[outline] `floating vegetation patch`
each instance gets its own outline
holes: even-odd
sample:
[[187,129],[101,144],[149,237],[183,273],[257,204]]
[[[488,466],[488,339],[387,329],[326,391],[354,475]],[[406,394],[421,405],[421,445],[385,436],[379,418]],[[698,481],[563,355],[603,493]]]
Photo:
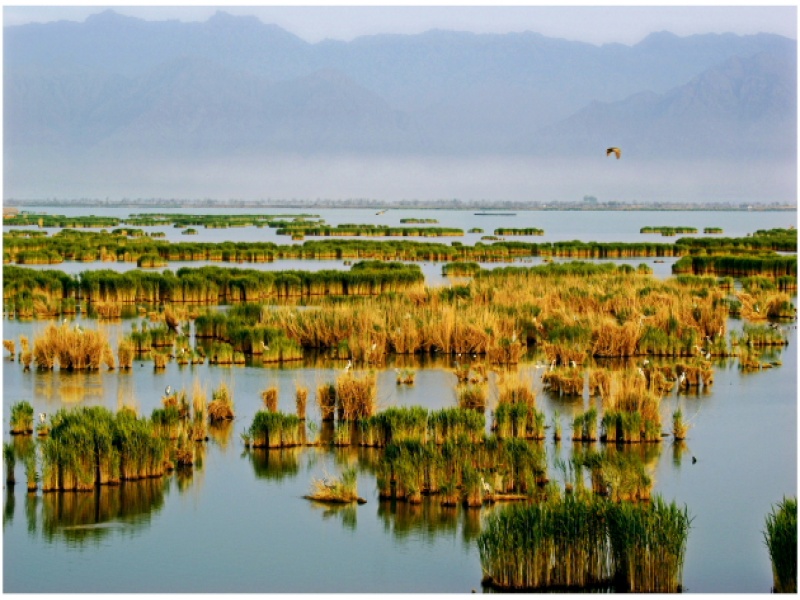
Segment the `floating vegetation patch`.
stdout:
[[313,479],[311,485],[311,489],[309,493],[305,498],[319,502],[342,504],[354,503],[365,504],[366,500],[358,496],[357,483],[357,471],[353,466],[345,469],[340,477],[324,477],[320,479]]

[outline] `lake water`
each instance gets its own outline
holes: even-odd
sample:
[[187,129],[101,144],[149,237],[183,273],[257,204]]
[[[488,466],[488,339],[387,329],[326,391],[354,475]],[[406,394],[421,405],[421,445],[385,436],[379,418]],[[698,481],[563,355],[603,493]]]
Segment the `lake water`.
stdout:
[[[232,389],[237,417],[229,427],[213,431],[203,456],[190,475],[176,473],[164,479],[130,483],[85,494],[26,494],[24,466],[16,464],[17,486],[3,489],[3,591],[7,593],[136,592],[274,592],[467,593],[481,590],[481,571],[476,540],[483,516],[493,509],[441,508],[434,497],[417,506],[378,500],[371,449],[310,447],[277,451],[245,451],[240,436],[261,406],[260,391],[275,384],[279,389],[279,410],[293,413],[295,383],[304,382],[312,392],[320,382],[333,380],[345,363],[310,359],[287,367],[178,366],[173,360],[163,371],[154,371],[151,361],[136,362],[131,373],[117,371],[92,373],[24,372],[18,362],[3,361],[3,430],[7,442],[10,405],[26,398],[37,412],[52,413],[64,406],[105,406],[115,411],[122,404],[134,404],[145,416],[160,405],[165,386],[190,390],[197,379],[210,391],[224,381]],[[662,403],[664,429],[677,405],[693,423],[684,450],[676,449],[669,438],[646,450],[655,493],[686,506],[694,518],[688,540],[683,580],[687,592],[769,593],[773,577],[763,535],[765,517],[783,497],[797,494],[797,329],[788,327],[789,346],[771,356],[784,366],[753,373],[742,373],[736,360],[715,361],[715,383],[709,390],[684,395],[671,392]],[[669,224],[724,227],[726,235],[743,235],[757,229],[793,225],[795,213],[610,213],[535,213],[523,225],[543,227],[549,236],[590,241],[637,240],[640,226]],[[394,356],[378,379],[379,407],[416,404],[433,410],[455,405],[454,377],[445,358],[420,361]],[[304,500],[313,479],[338,474],[348,463],[358,466],[358,491],[367,504],[334,509]],[[540,373],[530,361],[518,369],[530,375],[548,424],[558,410],[567,439],[569,422],[590,400],[565,400],[541,390]],[[47,323],[3,320],[3,338],[34,337]],[[551,478],[558,479],[555,458],[569,458],[573,447],[569,440],[556,445],[549,438],[545,445]],[[329,222],[375,222],[366,211],[319,212]],[[418,369],[414,386],[395,386],[393,368],[411,364]],[[471,227],[475,215],[449,212],[439,219],[443,226]],[[130,330],[130,320],[104,325],[114,348],[117,336]],[[213,230],[213,235],[261,236],[270,229]],[[310,400],[308,418],[318,422],[320,415]],[[728,329],[741,328],[741,321],[729,320]],[[484,217],[484,229],[496,226]],[[102,326],[87,319],[87,327]]]

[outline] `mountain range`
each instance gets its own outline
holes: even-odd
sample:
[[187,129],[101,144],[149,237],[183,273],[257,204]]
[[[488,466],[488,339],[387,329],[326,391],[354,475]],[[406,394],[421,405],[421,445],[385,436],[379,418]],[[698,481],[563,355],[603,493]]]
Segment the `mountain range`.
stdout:
[[587,156],[613,144],[642,157],[790,158],[796,155],[796,41],[781,36],[716,34],[679,37],[667,32],[653,33],[634,46],[614,44],[600,46],[545,37],[535,33],[484,35],[436,30],[417,35],[379,35],[310,44],[272,24],[220,12],[205,22],[145,21],[105,10],[81,23],[62,21],[4,28],[4,152],[20,158],[53,154],[202,157],[259,155],[271,153],[470,156],[489,155]]

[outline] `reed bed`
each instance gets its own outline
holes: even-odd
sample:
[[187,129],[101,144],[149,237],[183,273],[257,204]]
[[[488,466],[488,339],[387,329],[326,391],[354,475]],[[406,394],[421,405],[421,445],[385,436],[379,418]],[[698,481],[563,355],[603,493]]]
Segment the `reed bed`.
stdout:
[[690,521],[687,512],[656,498],[652,503],[638,504],[621,503],[615,504],[593,497],[568,495],[563,499],[555,499],[544,503],[509,506],[488,515],[478,539],[479,552],[485,583],[502,590],[609,589],[643,592],[678,592],[681,588],[683,559]]
[[[499,235],[490,236],[496,243],[454,247],[441,243],[401,240],[378,241],[335,239],[287,245],[260,242],[238,243],[171,243],[148,236],[129,237],[115,234],[69,229],[47,237],[4,234],[4,251],[6,260],[19,263],[32,262],[57,263],[66,260],[124,260],[134,262],[142,255],[151,254],[166,260],[216,260],[230,262],[264,262],[283,259],[370,258],[381,260],[436,261],[470,260],[483,262],[523,257],[556,256],[573,259],[703,255],[756,254],[773,251],[796,252],[797,231],[786,229],[756,232],[745,238],[682,238],[672,243],[635,242],[631,243],[562,242],[538,243],[497,241]],[[309,226],[323,228],[333,232],[337,229],[319,223],[282,221],[281,228],[285,234],[302,239]],[[423,228],[422,233],[435,232],[436,228]],[[238,220],[238,215],[226,217],[231,222]],[[375,233],[385,234],[388,230],[376,228]],[[214,227],[227,224],[220,220]],[[416,228],[406,228],[411,234]]]
[[485,412],[488,400],[488,385],[484,382],[482,383],[469,383],[458,386],[456,390],[457,403],[459,408],[474,410],[481,413]]
[[58,325],[51,323],[41,333],[34,338],[33,351],[33,358],[39,369],[53,369],[56,365],[65,370],[98,370],[104,363],[110,368],[114,368],[115,364],[114,358],[105,333],[99,330],[85,329],[79,326],[72,327],[65,323]]
[[271,386],[261,392],[261,398],[264,405],[268,412],[277,412],[278,400],[278,388],[275,386]]
[[598,440],[598,414],[596,408],[592,407],[585,411],[576,415],[573,419],[572,426],[572,440],[575,442],[594,442]]
[[221,382],[218,388],[212,391],[212,400],[208,405],[208,416],[211,423],[228,420],[232,420],[235,416],[233,399],[231,391],[225,382]]
[[362,418],[359,422],[359,428],[361,432],[361,445],[376,447],[385,447],[390,444],[413,440],[423,443],[427,442],[429,431],[429,412],[421,407],[390,407],[367,418]]
[[[538,345],[556,367],[581,366],[588,356],[603,357],[651,356],[694,357],[699,343],[710,338],[715,345],[707,347],[716,354],[725,353],[720,341],[726,318],[736,304],[742,312],[771,309],[776,314],[793,313],[793,307],[785,294],[773,301],[762,291],[748,300],[741,291],[737,303],[728,302],[729,292],[717,287],[715,278],[676,278],[662,282],[637,271],[608,264],[568,263],[526,268],[507,268],[476,272],[469,284],[438,290],[418,288],[403,295],[380,295],[351,302],[323,302],[312,310],[230,311],[229,315],[198,315],[195,324],[198,337],[208,337],[218,343],[217,362],[233,364],[235,352],[259,354],[263,362],[298,359],[305,349],[318,349],[355,362],[382,364],[387,353],[409,354],[416,353],[472,354],[486,357],[491,364],[515,364],[530,345]],[[208,298],[214,302],[261,302],[263,297],[249,294],[248,274],[226,271],[223,285],[236,287],[235,298],[215,288]],[[388,266],[384,271],[363,261],[350,270],[360,275],[388,272],[400,277],[401,270]],[[181,276],[206,285],[213,277],[222,278],[224,274],[180,271]],[[320,297],[342,292],[327,282],[319,291]],[[7,284],[8,297],[26,280],[20,275],[16,284]],[[150,282],[141,289],[162,288],[159,282]],[[57,278],[52,281],[52,287],[65,285]],[[293,287],[291,277],[279,285]]]
[[717,256],[703,256],[697,255],[681,257],[672,267],[673,274],[686,274],[743,277],[763,276],[773,278],[784,276],[797,277],[797,255],[779,255],[774,254],[745,256],[739,255]]
[[335,420],[336,410],[336,385],[331,383],[325,383],[317,386],[316,399],[321,415],[321,419],[323,422]]
[[645,226],[640,229],[640,233],[645,234],[660,234],[664,236],[673,236],[677,234],[695,234],[699,231],[696,227],[684,226]]
[[82,407],[74,410],[60,410],[53,416],[49,436],[41,442],[42,476],[42,490],[46,492],[58,490],[69,491],[90,491],[97,485],[113,485],[120,481],[163,476],[168,464],[168,449],[165,439],[158,435],[152,421],[137,418],[130,410],[122,409],[115,415],[103,407]]
[[493,512],[485,519],[478,541],[479,554],[485,582],[499,589],[508,590],[588,589],[609,587],[614,577],[612,554],[608,537],[604,526],[606,506],[603,502],[581,500],[568,495],[564,500],[538,504],[512,505]]
[[657,442],[661,440],[661,424],[660,405],[662,394],[648,386],[646,377],[639,371],[630,370],[614,374],[611,395],[603,401],[604,416],[603,423],[606,441],[614,441],[621,443]]
[[584,383],[584,376],[583,372],[573,367],[562,368],[562,367],[549,369],[542,374],[542,381],[545,389],[556,393],[560,396],[579,396],[583,393]]
[[477,443],[485,437],[486,418],[484,413],[479,411],[454,407],[455,408],[446,408],[431,412],[428,419],[429,433],[433,442],[438,445],[445,444],[447,440],[464,438],[473,443]]
[[773,573],[773,593],[797,593],[797,507],[796,498],[783,498],[783,500],[766,516],[766,529],[764,533],[764,540],[769,552]]
[[351,371],[337,377],[336,388],[337,412],[340,420],[351,421],[361,418],[367,418],[375,414],[377,399],[377,378],[374,372],[365,372],[357,375]]
[[686,509],[681,510],[675,503],[667,504],[660,496],[656,496],[651,503],[633,504],[624,502],[613,505],[613,509],[608,512],[608,531],[614,556],[616,587],[622,591],[637,593],[673,593],[681,591],[684,558],[691,520]]
[[135,347],[130,337],[122,337],[118,342],[117,353],[119,368],[127,370],[132,368],[135,354]]
[[33,429],[34,413],[32,405],[26,399],[12,404],[10,412],[11,435],[29,435],[33,433]]
[[618,451],[616,447],[608,445],[599,451],[588,448],[573,452],[572,465],[577,471],[584,467],[589,472],[592,492],[597,495],[604,496],[615,502],[637,502],[650,501],[653,481],[646,467],[644,459],[639,453]]
[[542,440],[545,436],[545,414],[535,409],[535,396],[530,379],[515,374],[498,383],[498,403],[493,414],[494,420],[493,427],[499,439],[514,438],[520,438]]
[[256,413],[247,434],[252,441],[253,448],[283,448],[297,446],[303,444],[303,424],[296,415],[267,410],[261,410]]

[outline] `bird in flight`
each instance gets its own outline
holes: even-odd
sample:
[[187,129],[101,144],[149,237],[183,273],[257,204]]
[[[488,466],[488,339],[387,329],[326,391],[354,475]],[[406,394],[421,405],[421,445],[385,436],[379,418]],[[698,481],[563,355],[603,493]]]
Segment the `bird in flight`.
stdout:
[[609,156],[613,153],[615,155],[618,160],[621,156],[621,152],[620,148],[616,147],[609,147],[606,151],[606,155]]

